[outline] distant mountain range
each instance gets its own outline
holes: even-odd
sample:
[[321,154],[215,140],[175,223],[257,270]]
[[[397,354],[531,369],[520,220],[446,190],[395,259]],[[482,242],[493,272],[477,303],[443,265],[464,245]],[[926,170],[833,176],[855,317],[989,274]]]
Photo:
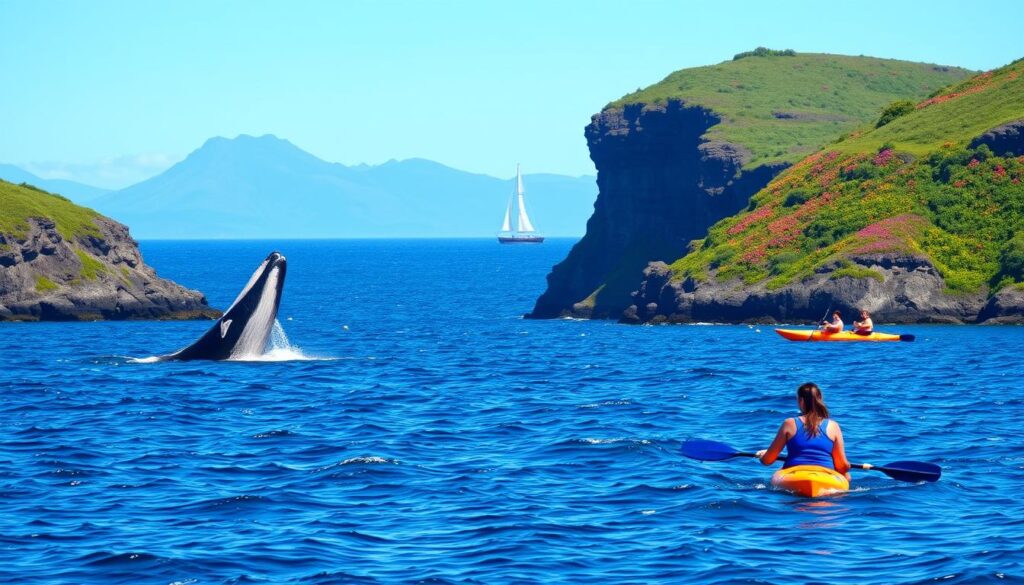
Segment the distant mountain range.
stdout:
[[28,183],[53,193],[58,193],[78,203],[88,203],[102,195],[110,192],[109,190],[80,183],[74,181],[58,179],[44,179],[13,165],[5,164],[0,164],[0,179],[16,184]]
[[[233,139],[213,138],[162,174],[118,191],[109,192],[66,181],[48,181],[6,165],[0,176],[14,182],[28,182],[85,204],[129,226],[133,236],[142,239],[387,237],[487,237],[497,233],[514,181],[465,172],[423,159],[392,161],[379,165],[348,166],[325,161],[272,134],[259,137],[243,135]],[[549,236],[577,236],[582,234],[598,191],[594,176],[572,177],[544,173],[524,176],[528,209],[538,229]],[[515,161],[508,161],[511,175]]]

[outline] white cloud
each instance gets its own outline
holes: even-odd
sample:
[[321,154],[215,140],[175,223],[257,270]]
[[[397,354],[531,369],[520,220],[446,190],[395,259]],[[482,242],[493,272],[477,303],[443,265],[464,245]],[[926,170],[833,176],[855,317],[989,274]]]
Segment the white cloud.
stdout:
[[105,158],[100,160],[81,162],[39,161],[24,163],[19,166],[40,177],[47,179],[66,179],[108,189],[120,189],[157,175],[180,161],[183,157],[157,152],[146,153]]

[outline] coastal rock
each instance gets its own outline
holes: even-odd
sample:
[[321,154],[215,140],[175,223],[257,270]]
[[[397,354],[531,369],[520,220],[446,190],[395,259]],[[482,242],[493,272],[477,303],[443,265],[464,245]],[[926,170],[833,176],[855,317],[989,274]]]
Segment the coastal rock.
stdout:
[[979,321],[988,324],[1024,324],[1024,289],[1012,286],[1001,290],[990,298],[979,316]]
[[1024,315],[1024,290],[1010,289],[987,299],[983,292],[967,295],[950,295],[937,269],[928,260],[908,255],[880,254],[853,258],[856,268],[875,272],[875,277],[836,276],[839,264],[827,265],[811,276],[797,283],[771,290],[763,283],[748,285],[738,281],[719,282],[713,274],[705,281],[698,282],[693,279],[673,280],[670,267],[661,262],[648,265],[638,291],[633,294],[633,304],[625,310],[621,320],[630,323],[677,323],[700,322],[753,323],[817,323],[830,309],[840,309],[849,322],[858,309],[867,309],[878,323],[936,323],[1021,322]]
[[52,219],[32,217],[27,219],[28,231],[16,235],[0,233],[0,320],[50,320],[55,321],[117,319],[176,319],[215,318],[220,314],[210,307],[202,294],[158,277],[152,268],[144,264],[136,242],[130,236],[126,227],[105,217],[97,216],[93,221],[98,231],[68,240],[63,237]]
[[998,156],[1005,156],[1024,155],[1024,118],[995,127],[976,138],[970,143],[971,149],[983,144],[987,145]]
[[548,318],[567,316],[590,318],[617,318],[627,306],[645,267],[650,260],[677,258],[684,253],[691,240],[702,236],[711,224],[744,208],[750,197],[787,165],[764,165],[745,171],[741,168],[751,158],[747,149],[726,142],[708,141],[701,137],[721,119],[711,110],[673,99],[661,104],[635,104],[606,109],[593,117],[585,132],[592,159],[597,168],[599,193],[584,238],[574,246],[567,258],[551,270],[546,291],[538,300],[529,318]]

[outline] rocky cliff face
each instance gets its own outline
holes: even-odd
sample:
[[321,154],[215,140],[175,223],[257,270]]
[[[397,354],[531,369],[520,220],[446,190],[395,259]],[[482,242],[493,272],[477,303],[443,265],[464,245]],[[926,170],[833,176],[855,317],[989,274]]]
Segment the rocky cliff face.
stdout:
[[1024,323],[1024,289],[1009,287],[990,298],[983,292],[966,295],[950,295],[937,269],[928,261],[917,257],[897,254],[877,254],[853,258],[856,271],[870,270],[875,276],[843,276],[838,264],[825,265],[810,278],[770,291],[763,282],[752,286],[738,281],[720,282],[713,275],[706,281],[698,282],[693,279],[673,280],[668,266],[662,262],[653,263],[645,270],[640,289],[633,294],[633,303],[624,313],[622,320],[629,323],[746,322],[773,323],[817,323],[830,308],[841,310],[849,323],[858,309],[867,309],[877,323]]
[[199,318],[214,318],[220,314],[211,308],[202,294],[157,277],[153,269],[144,264],[136,243],[129,235],[126,226],[98,215],[94,221],[99,233],[80,236],[71,241],[62,236],[53,219],[28,218],[28,232],[15,235],[0,233],[0,320],[188,319]]
[[683,255],[691,240],[702,237],[711,224],[744,208],[751,196],[769,182],[785,165],[762,166],[745,172],[740,169],[750,156],[745,149],[727,143],[705,141],[701,137],[720,120],[712,111],[671,99],[663,105],[639,104],[610,108],[593,117],[585,132],[591,157],[597,167],[599,194],[584,237],[548,276],[548,289],[538,300],[529,318],[550,318],[562,316],[618,318],[627,306],[649,260],[674,259]]

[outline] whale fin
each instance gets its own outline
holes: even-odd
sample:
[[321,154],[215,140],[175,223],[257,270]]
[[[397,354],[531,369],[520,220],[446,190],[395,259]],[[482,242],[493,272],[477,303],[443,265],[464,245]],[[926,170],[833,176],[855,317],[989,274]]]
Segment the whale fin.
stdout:
[[260,264],[239,295],[217,323],[210,327],[207,332],[192,344],[170,355],[162,356],[161,360],[211,360],[244,359],[248,356],[260,355],[265,349],[275,323],[286,272],[286,259],[277,252],[273,252]]

